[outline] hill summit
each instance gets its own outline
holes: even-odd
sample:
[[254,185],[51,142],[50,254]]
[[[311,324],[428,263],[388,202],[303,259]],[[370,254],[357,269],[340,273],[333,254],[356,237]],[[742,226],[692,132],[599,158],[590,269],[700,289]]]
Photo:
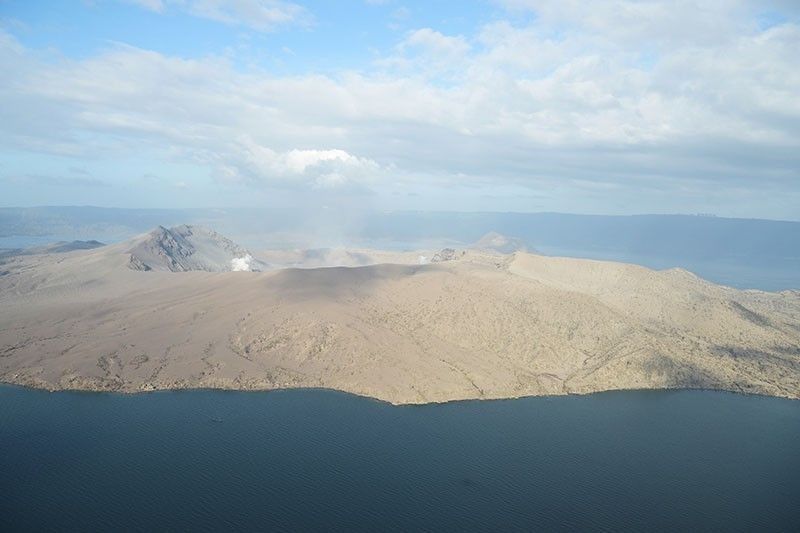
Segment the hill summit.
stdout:
[[266,268],[265,264],[253,258],[251,253],[231,240],[207,228],[189,225],[181,225],[169,229],[161,226],[147,234],[134,240],[128,252],[130,256],[130,268],[135,270],[184,272],[191,271],[224,272],[229,271],[260,271]]
[[504,254],[510,254],[519,251],[528,251],[524,241],[518,238],[506,236],[493,231],[486,234],[472,246],[478,250],[493,252]]

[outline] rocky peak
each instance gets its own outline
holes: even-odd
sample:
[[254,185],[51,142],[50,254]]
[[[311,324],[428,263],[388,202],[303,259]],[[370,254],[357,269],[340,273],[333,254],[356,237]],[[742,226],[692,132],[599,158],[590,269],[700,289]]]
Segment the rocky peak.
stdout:
[[146,235],[135,240],[128,252],[131,254],[130,268],[137,270],[149,270],[178,272],[199,270],[213,272],[236,271],[262,271],[266,265],[254,259],[248,251],[231,240],[209,229],[198,226],[181,225],[172,228],[158,227]]

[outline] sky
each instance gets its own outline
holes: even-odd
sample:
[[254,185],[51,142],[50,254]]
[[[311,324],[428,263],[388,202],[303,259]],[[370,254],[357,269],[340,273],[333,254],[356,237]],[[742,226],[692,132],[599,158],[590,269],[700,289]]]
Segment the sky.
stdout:
[[800,221],[800,6],[796,0],[557,0],[416,1],[408,0],[59,0],[0,0],[0,206],[93,205],[116,207],[323,207],[345,209],[557,212],[607,214],[684,213]]

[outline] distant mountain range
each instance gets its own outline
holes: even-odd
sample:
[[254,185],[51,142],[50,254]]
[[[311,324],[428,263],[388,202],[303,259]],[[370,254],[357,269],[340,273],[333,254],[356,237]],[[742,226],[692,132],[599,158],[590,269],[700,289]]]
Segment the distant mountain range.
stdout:
[[71,242],[61,241],[45,245],[26,248],[0,249],[0,258],[24,255],[52,254],[59,253],[65,253],[77,250],[87,250],[105,246],[102,242],[94,240],[86,241],[76,240]]

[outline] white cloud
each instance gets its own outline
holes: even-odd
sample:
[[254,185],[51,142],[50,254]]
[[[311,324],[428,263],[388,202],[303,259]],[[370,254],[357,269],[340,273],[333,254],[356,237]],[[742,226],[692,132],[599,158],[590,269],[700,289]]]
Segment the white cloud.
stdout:
[[287,168],[293,172],[298,173],[304,173],[309,167],[313,167],[325,162],[336,161],[348,164],[359,160],[343,150],[301,150],[293,149],[285,157],[285,163]]
[[602,0],[601,4],[539,2],[518,0],[517,7],[536,10],[537,16],[526,26],[495,20],[468,36],[449,36],[430,28],[410,32],[374,67],[336,75],[275,76],[261,71],[243,71],[218,58],[188,60],[130,47],[117,47],[85,60],[45,59],[23,47],[9,35],[0,33],[0,66],[7,75],[0,78],[0,141],[4,146],[84,157],[109,157],[123,153],[147,153],[171,161],[201,163],[222,181],[313,188],[365,185],[377,191],[402,190],[527,190],[537,194],[585,199],[585,205],[649,205],[679,211],[686,196],[715,197],[731,191],[771,192],[788,216],[790,199],[797,199],[800,162],[800,26],[791,18],[764,27],[754,24],[754,3],[686,2]]
[[191,15],[216,21],[231,25],[244,26],[259,31],[269,31],[283,25],[308,25],[311,20],[311,15],[305,8],[298,4],[282,0],[123,0],[129,3],[136,4],[155,12],[165,12],[167,8],[185,11]]
[[307,24],[309,20],[309,14],[306,9],[297,4],[278,0],[194,0],[189,3],[189,11],[197,16],[235,25],[244,25],[260,31],[266,31],[282,25],[291,24]]
[[377,61],[377,65],[396,72],[417,75],[423,75],[430,78],[445,79],[462,72],[470,49],[470,43],[462,36],[448,36],[429,28],[422,28],[408,32],[403,40],[395,46],[393,54]]
[[220,170],[220,174],[226,181],[241,183],[263,183],[288,186],[309,185],[315,188],[334,188],[346,185],[365,185],[379,177],[383,171],[379,164],[372,160],[355,156],[341,149],[293,149],[283,152],[278,152],[255,141],[248,135],[243,135],[223,150],[217,151],[210,156]]
[[123,0],[127,3],[131,4],[138,5],[146,9],[156,12],[162,12],[164,9],[164,4],[162,0]]
[[401,49],[415,48],[423,48],[435,54],[451,56],[458,56],[466,54],[469,50],[469,45],[462,36],[448,36],[429,28],[423,28],[410,32],[400,46]]

